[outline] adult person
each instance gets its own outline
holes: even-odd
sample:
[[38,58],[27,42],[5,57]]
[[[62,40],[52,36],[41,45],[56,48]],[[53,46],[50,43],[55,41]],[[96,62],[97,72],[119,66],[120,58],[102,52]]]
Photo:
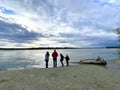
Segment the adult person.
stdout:
[[66,62],[66,65],[69,66],[69,61],[70,59],[67,53],[65,58]]
[[57,67],[57,60],[58,54],[56,50],[54,50],[53,54],[52,52],[53,62],[53,67]]
[[63,66],[64,66],[63,62],[64,58],[63,54],[61,52],[60,55],[60,61],[62,65]]
[[48,51],[47,51],[45,55],[45,56],[46,68],[48,68],[49,56],[50,55]]

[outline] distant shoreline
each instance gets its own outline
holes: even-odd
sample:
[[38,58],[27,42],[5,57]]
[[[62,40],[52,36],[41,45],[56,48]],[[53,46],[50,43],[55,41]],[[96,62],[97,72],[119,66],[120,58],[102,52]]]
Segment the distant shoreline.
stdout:
[[0,50],[37,50],[50,49],[79,49],[81,48],[71,47],[40,47],[36,48],[0,48]]
[[33,47],[31,48],[0,48],[0,50],[37,50],[50,49],[96,49],[109,48],[116,48],[120,49],[120,47],[87,47],[83,48],[77,47]]

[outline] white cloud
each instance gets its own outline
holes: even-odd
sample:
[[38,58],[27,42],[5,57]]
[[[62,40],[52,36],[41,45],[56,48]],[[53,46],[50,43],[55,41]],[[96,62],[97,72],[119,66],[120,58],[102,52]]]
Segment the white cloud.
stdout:
[[16,43],[12,43],[5,39],[0,39],[0,47],[3,48],[7,48],[5,47],[9,48],[13,47],[13,49],[16,45]]
[[[119,26],[119,19],[120,21],[119,13],[120,7],[116,6],[111,6],[107,4],[106,3],[108,3],[115,5],[119,5],[120,1],[116,0],[100,0],[100,2],[92,2],[95,0],[74,0],[76,1],[70,0],[62,0],[60,1],[54,0],[11,0],[11,1],[5,0],[0,0],[0,2],[1,6],[8,9],[13,11],[16,14],[7,15],[9,14],[4,14],[0,8],[0,20],[9,22],[10,23],[15,23],[20,25],[30,32],[34,32],[40,34],[44,34],[45,37],[40,37],[36,40],[34,40],[30,43],[22,43],[21,46],[29,47],[46,45],[51,46],[51,45],[68,46],[80,46],[78,45],[85,46],[89,46],[100,42],[96,40],[95,42],[90,42],[91,38],[95,38],[99,40],[105,38],[105,39],[109,38],[113,41],[116,37],[116,36],[113,32],[114,28]],[[71,35],[75,36],[70,38],[70,34]],[[101,3],[105,3],[105,5],[101,5]],[[65,34],[63,38],[61,34]],[[75,40],[79,40],[77,41],[75,43]],[[103,38],[100,37],[102,36]],[[19,44],[14,44],[17,45]]]
[[120,5],[120,1],[118,0],[100,0],[100,2],[105,3],[111,4],[114,5]]

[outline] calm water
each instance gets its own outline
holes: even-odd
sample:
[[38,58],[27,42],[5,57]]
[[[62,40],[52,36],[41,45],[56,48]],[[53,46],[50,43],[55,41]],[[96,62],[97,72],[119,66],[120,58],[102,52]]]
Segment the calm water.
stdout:
[[[45,51],[49,51],[50,53],[50,54],[54,51],[52,50],[0,50],[0,69],[16,69],[33,68],[45,68],[44,55],[47,52]],[[63,53],[63,55],[69,54],[67,55],[69,55],[71,60],[69,61],[72,62],[78,62],[82,59],[92,59],[99,55],[100,56],[104,58],[108,63],[106,67],[114,69],[119,69],[120,71],[120,65],[116,64],[115,61],[119,59],[120,53],[120,49],[58,49],[57,52],[59,53]],[[53,65],[52,58],[50,55],[49,67],[52,67]],[[62,66],[61,65],[59,61],[59,56],[58,58],[58,66]],[[78,65],[80,64],[70,63],[71,65],[75,64],[73,65]]]

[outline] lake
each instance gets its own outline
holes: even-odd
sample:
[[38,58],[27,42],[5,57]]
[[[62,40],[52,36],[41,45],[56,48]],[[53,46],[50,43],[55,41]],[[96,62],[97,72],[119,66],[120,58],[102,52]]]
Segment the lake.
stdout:
[[[45,56],[46,51],[49,51],[50,55],[49,66],[50,68],[53,67],[53,63],[52,59],[51,54],[53,51],[53,49],[46,50],[46,49],[44,50],[0,50],[0,69],[3,70],[7,70],[22,69],[39,68],[45,68],[44,56]],[[63,53],[64,57],[67,53],[68,54],[70,58],[70,62],[78,62],[82,59],[93,59],[97,56],[100,56],[104,58],[107,62],[107,66],[106,66],[107,68],[118,69],[120,70],[120,65],[116,64],[115,61],[119,59],[120,55],[120,49],[111,49],[103,48],[99,49],[57,49],[58,54]],[[61,62],[60,64],[59,59],[60,58],[58,55],[58,66],[61,66]],[[70,65],[79,65],[81,64],[74,63],[70,63]],[[64,64],[66,64],[65,62],[64,60]]]

